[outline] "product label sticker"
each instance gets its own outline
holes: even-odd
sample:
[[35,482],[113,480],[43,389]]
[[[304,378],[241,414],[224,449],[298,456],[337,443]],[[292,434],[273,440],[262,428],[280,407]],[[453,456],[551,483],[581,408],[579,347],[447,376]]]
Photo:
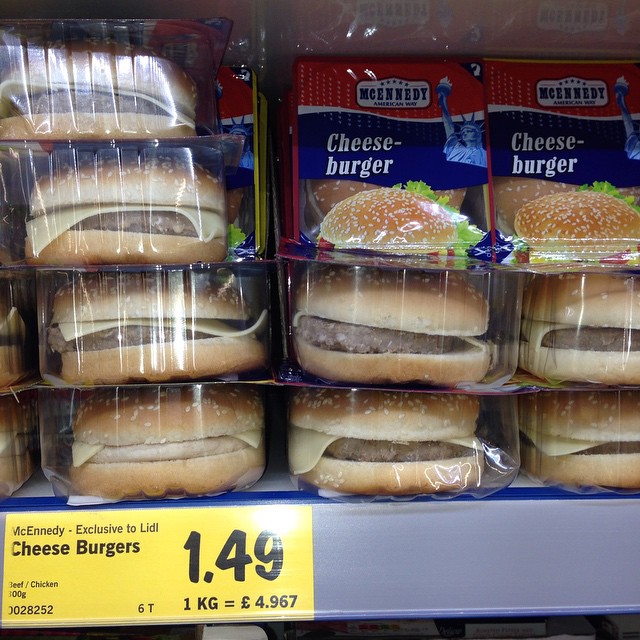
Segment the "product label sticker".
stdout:
[[325,248],[464,255],[483,238],[488,226],[484,195],[488,180],[484,120],[483,70],[481,62],[430,62],[363,59],[301,59],[295,67],[296,103],[297,112],[293,132],[293,176],[296,240]]
[[547,263],[561,261],[628,263],[638,261],[640,237],[640,130],[640,67],[634,63],[616,62],[605,63],[486,61],[485,66],[487,93],[493,199],[497,229],[504,235],[513,235],[520,261]]
[[2,627],[29,627],[49,625],[159,623],[187,621],[196,622],[313,618],[314,601],[313,555],[311,507],[302,505],[275,507],[271,506],[73,511],[7,514],[4,533]]

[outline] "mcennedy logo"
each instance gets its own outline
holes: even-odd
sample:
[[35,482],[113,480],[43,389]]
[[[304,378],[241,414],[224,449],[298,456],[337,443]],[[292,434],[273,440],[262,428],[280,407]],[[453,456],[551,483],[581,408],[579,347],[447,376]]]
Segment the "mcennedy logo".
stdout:
[[536,86],[537,102],[544,107],[598,107],[605,106],[609,100],[606,82],[599,80],[587,80],[576,77],[568,77],[563,79],[539,81]]
[[410,81],[397,78],[385,78],[387,79],[362,81],[356,85],[356,101],[359,106],[367,108],[427,108],[431,101],[431,93],[429,84],[425,81]]

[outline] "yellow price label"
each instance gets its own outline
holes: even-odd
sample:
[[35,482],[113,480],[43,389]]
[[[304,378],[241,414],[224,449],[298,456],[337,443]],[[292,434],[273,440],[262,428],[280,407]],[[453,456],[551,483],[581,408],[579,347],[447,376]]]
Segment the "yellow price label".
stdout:
[[139,622],[207,622],[313,618],[314,605],[312,514],[309,505],[268,505],[262,506],[154,508],[6,514],[2,602],[2,627],[93,624],[129,624]]

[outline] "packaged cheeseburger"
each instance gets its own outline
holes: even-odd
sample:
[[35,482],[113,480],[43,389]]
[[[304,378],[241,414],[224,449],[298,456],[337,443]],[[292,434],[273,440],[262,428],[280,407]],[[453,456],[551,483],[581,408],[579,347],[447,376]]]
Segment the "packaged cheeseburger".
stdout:
[[[466,257],[473,247],[481,241],[487,226],[484,192],[488,181],[484,124],[484,99],[481,62],[473,61],[439,61],[379,59],[302,58],[294,66],[294,98],[297,110],[293,124],[294,241],[339,249],[365,249],[385,252],[428,253]],[[491,259],[490,253],[476,257]]]
[[536,393],[523,394],[518,397],[521,444],[522,468],[530,477],[551,485],[559,485],[571,491],[611,490],[616,491],[640,491],[640,392],[633,390],[594,389],[580,390],[543,391]]
[[553,382],[582,382],[613,385],[640,385],[640,280],[637,275],[620,273],[592,273],[534,274],[526,284],[523,299],[519,360],[520,367],[542,379]]
[[200,144],[196,141],[188,147],[168,143],[143,145],[124,144],[102,148],[84,145],[44,152],[33,151],[22,154],[24,171],[31,180],[27,187],[29,212],[25,225],[25,259],[29,264],[58,266],[128,264],[182,264],[223,261],[227,256],[227,217],[225,192],[224,153],[215,143]]
[[[288,455],[291,477],[299,489],[316,491],[328,497],[362,496],[377,497],[474,494],[479,497],[509,483],[517,473],[518,463],[515,420],[515,406],[507,396],[484,401],[480,396],[451,393],[428,393],[356,389],[308,387],[292,390],[289,403]],[[489,432],[483,422],[490,413],[492,425]]]
[[521,274],[492,271],[431,270],[396,262],[390,265],[328,263],[309,260],[291,260],[290,297],[292,350],[307,381],[370,385],[425,385],[442,387],[493,386],[504,382],[515,372],[520,314]]
[[260,478],[265,468],[264,401],[262,393],[255,385],[216,384],[107,387],[88,390],[42,389],[40,395],[42,409],[41,432],[43,468],[56,493],[69,496],[70,500],[80,497],[101,500],[115,500],[210,495],[248,488]]
[[133,271],[103,270],[96,272],[43,270],[38,273],[40,337],[40,365],[43,378],[54,384],[90,385],[198,380],[207,378],[224,379],[265,379],[269,361],[269,282],[268,269],[262,265],[227,267]]
[[12,139],[155,138],[195,136],[199,130],[216,131],[215,78],[232,26],[228,21],[72,20],[63,21],[27,20],[0,25],[0,139]]
[[513,236],[512,247],[518,260],[534,263],[554,262],[637,263],[640,240],[639,178],[640,140],[637,119],[640,112],[640,67],[630,62],[507,61],[490,60],[485,63],[489,127],[491,139],[492,194],[497,230]]

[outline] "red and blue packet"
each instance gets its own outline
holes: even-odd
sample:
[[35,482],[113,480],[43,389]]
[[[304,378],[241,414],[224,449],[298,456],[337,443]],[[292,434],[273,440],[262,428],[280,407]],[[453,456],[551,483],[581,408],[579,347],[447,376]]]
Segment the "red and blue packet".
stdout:
[[330,249],[472,258],[492,260],[486,192],[488,181],[484,118],[483,66],[480,61],[396,59],[301,58],[294,66],[294,100],[296,112],[293,124],[293,224],[284,226],[293,230],[293,241],[306,246]]
[[535,264],[637,264],[640,260],[640,160],[640,65],[631,62],[541,61],[487,60],[485,64],[492,186],[492,198],[498,237],[512,236],[516,262]]

